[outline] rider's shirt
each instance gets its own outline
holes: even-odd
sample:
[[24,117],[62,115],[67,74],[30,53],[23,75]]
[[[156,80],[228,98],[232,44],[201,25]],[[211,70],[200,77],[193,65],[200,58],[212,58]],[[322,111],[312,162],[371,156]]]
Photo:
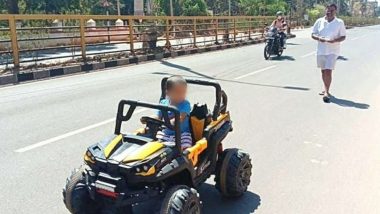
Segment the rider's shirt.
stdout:
[[[175,106],[180,112],[180,113],[184,113],[188,116],[180,123],[181,133],[188,132],[190,132],[189,120],[189,116],[191,111],[191,106],[189,101],[185,100]],[[163,132],[167,135],[173,135],[175,134],[174,130],[168,129],[164,129]],[[162,100],[161,99],[160,104],[162,104],[168,106],[170,105],[170,100],[167,98]],[[173,119],[174,117],[174,113],[170,112],[168,112],[169,119]],[[162,117],[162,112],[160,111],[159,110],[158,115],[161,119]]]
[[277,19],[273,21],[272,26],[278,29],[279,32],[282,32],[283,30],[285,21],[283,19],[279,20]]
[[[324,38],[330,40],[336,39],[342,36],[346,36],[346,29],[343,20],[336,18],[330,22],[328,22],[326,18],[322,17],[322,18],[318,19],[315,23],[312,30],[312,34],[314,34]],[[323,42],[318,42],[317,51],[317,55],[329,55],[333,54],[335,55],[339,55],[340,51],[340,43],[338,42],[333,43]]]

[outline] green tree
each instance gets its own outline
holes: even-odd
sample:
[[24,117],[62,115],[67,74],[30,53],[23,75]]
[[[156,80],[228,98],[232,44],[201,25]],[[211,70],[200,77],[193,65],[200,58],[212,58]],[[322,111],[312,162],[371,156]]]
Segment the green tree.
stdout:
[[[107,8],[110,12],[110,14],[116,14],[116,4],[115,0],[109,0],[106,2],[103,0],[18,0],[18,4],[20,8],[20,13],[27,14],[38,14],[42,13],[49,14],[100,14],[105,15]],[[109,5],[106,7],[103,5],[107,3]]]
[[318,4],[316,5],[312,8],[311,9],[307,9],[307,13],[309,17],[310,22],[311,21],[314,21],[319,18],[323,16],[325,13],[325,6],[323,5]]
[[7,13],[7,9],[5,8],[7,8],[5,3],[7,2],[3,1],[0,1],[0,13],[3,14]]
[[267,5],[265,7],[265,14],[263,15],[275,15],[278,11],[282,11],[284,14],[287,9],[287,3],[285,1],[281,0],[269,0]]
[[[170,15],[170,0],[155,0],[155,4],[159,5],[159,7],[156,7],[160,10],[154,12],[157,14],[168,15]],[[183,1],[185,0],[172,0],[173,8],[173,14],[174,16],[178,16],[182,15],[182,9]]]
[[243,14],[246,15],[250,15],[254,16],[261,15],[275,15],[277,11],[281,11],[285,12],[287,8],[287,3],[283,0],[240,0],[240,4],[239,4]]
[[263,1],[261,0],[240,0],[240,6],[242,9],[242,13],[243,11],[244,15],[259,15],[261,10],[262,10],[263,6]]
[[182,7],[182,15],[187,16],[203,16],[207,15],[207,6],[204,0],[184,0]]
[[8,13],[13,14],[19,14],[18,0],[6,0],[6,5],[8,9]]
[[228,13],[228,0],[207,0],[206,2],[209,9],[212,10],[214,15],[227,15]]

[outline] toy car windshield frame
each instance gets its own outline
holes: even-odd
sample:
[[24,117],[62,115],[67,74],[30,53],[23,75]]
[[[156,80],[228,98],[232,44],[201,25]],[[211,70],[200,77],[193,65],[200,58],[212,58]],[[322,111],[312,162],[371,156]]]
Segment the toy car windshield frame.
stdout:
[[[151,109],[160,110],[162,113],[164,120],[165,124],[167,124],[167,121],[170,121],[169,116],[169,112],[173,113],[175,121],[174,120],[175,141],[176,147],[180,152],[181,150],[181,143],[180,138],[181,140],[180,123],[180,114],[179,110],[175,107],[173,106],[168,106],[160,104],[156,104],[145,102],[130,100],[121,100],[118,105],[118,109],[116,118],[115,135],[117,135],[121,134],[121,127],[122,123],[128,121],[132,116],[136,108],[139,107],[147,108]],[[124,109],[125,105],[129,105],[130,106],[125,115],[124,113]],[[170,129],[170,124],[169,127]]]

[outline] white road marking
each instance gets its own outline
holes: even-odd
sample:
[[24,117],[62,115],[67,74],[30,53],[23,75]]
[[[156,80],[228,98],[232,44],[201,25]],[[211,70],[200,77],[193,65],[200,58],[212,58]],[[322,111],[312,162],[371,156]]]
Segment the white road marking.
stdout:
[[305,58],[313,55],[317,52],[316,51],[312,51],[314,52],[311,52],[302,56],[301,57],[301,58]]
[[274,65],[264,68],[258,70],[244,75],[234,78],[236,80],[237,80],[253,75],[267,70],[277,67],[276,65]]
[[350,40],[353,41],[354,41],[358,39],[363,38],[366,36],[364,35],[356,37],[355,37]]
[[313,163],[318,164],[322,161],[320,161],[316,159],[311,159],[310,162]]
[[[43,141],[24,147],[15,150],[15,152],[20,153],[22,153],[28,151],[47,145],[58,141],[81,133],[98,127],[102,126],[115,121],[115,118],[111,118],[101,122],[85,127],[66,133],[49,139]],[[134,114],[142,113],[143,112],[149,109],[140,109],[135,111]]]
[[311,159],[310,162],[314,164],[316,164],[327,165],[328,163],[328,161],[324,160]]

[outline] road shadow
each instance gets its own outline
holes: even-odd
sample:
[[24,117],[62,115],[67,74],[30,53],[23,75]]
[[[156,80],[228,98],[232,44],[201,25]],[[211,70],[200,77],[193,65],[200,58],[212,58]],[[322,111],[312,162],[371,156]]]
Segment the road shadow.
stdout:
[[294,57],[290,56],[279,56],[279,57],[277,56],[272,58],[271,59],[271,60],[278,61],[295,61],[296,59]]
[[[243,196],[236,198],[226,198],[222,197],[220,193],[216,190],[215,186],[207,183],[203,183],[197,190],[200,195],[200,198],[202,202],[202,213],[207,214],[215,214],[213,213],[222,214],[247,214],[252,213],[260,206],[261,202],[260,196],[256,194],[249,191],[243,194]],[[158,198],[141,203],[134,207],[134,214],[158,214],[162,203],[163,198]]]
[[[209,79],[215,80],[219,81],[224,82],[241,84],[245,85],[258,86],[264,87],[277,88],[290,90],[309,91],[310,89],[310,88],[294,86],[282,86],[276,85],[262,84],[258,83],[246,82],[234,80],[225,79],[212,77],[213,78],[206,78]],[[172,74],[164,72],[152,72],[151,74],[167,76],[173,75]],[[195,76],[185,75],[181,75],[184,77],[196,78]]]
[[347,60],[349,59],[343,56],[338,56],[337,60],[345,61],[349,61]]
[[203,205],[202,213],[209,214],[217,213],[218,214],[247,214],[252,213],[261,205],[261,200],[260,196],[252,192],[248,191],[242,196],[234,199],[222,197],[218,191],[216,190],[214,186],[209,184],[205,183],[198,189]]
[[349,100],[347,100],[339,98],[332,96],[331,95],[330,102],[331,103],[344,107],[349,107],[361,109],[367,109],[371,106],[370,105],[363,103],[359,103]]
[[160,63],[166,66],[174,68],[181,70],[186,71],[199,76],[209,79],[214,79],[213,77],[197,72],[188,67],[187,67],[173,63],[170,62],[165,60],[159,60]]
[[295,43],[292,43],[286,42],[286,45],[297,46],[302,44]]

